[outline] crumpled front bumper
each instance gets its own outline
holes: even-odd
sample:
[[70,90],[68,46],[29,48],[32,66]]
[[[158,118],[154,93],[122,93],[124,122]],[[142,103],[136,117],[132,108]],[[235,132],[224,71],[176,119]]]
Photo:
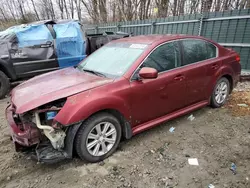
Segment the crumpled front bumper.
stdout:
[[9,125],[12,138],[13,141],[16,147],[16,150],[20,150],[17,148],[23,147],[21,146],[28,147],[38,144],[40,141],[41,135],[39,129],[33,126],[32,123],[28,124],[29,123],[23,124],[22,123],[22,128],[21,130],[20,125],[17,125],[13,117],[14,113],[14,109],[11,104],[6,109],[6,118]]
[[[32,122],[30,123],[24,123],[20,124],[15,122],[15,109],[11,106],[13,105],[9,105],[6,109],[6,118],[8,122],[13,142],[14,142],[16,151],[26,151],[25,147],[26,148],[27,148],[31,147],[30,152],[26,152],[26,154],[30,153],[32,157],[33,159],[33,157],[39,161],[52,164],[67,159],[72,158],[73,144],[75,135],[81,123],[79,123],[73,127],[73,125],[69,128],[67,132],[68,134],[65,139],[65,146],[63,149],[57,150],[52,147],[51,143],[45,140],[40,131]],[[36,148],[32,148],[32,146],[35,146],[36,144]]]

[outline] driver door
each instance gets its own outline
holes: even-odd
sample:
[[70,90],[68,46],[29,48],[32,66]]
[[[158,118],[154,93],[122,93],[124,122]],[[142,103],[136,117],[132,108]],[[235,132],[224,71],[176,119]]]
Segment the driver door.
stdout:
[[[185,76],[179,68],[181,64],[180,49],[178,42],[169,42],[164,44],[160,45],[148,56],[137,70],[132,79],[131,86],[131,91],[132,95],[131,100],[132,111],[133,117],[132,116],[133,125],[138,125],[165,115],[169,113],[173,112],[185,106],[185,93],[186,89]],[[144,79],[136,80],[139,70],[144,67],[148,67],[155,68],[158,72],[158,78],[154,79]]]
[[36,25],[32,26],[28,26],[22,30],[16,32],[16,36],[13,40],[10,50],[10,56],[13,63],[14,69],[16,73],[19,78],[25,77],[29,77],[50,71],[58,69],[58,64],[56,58],[54,48],[54,41],[52,36],[46,25]]

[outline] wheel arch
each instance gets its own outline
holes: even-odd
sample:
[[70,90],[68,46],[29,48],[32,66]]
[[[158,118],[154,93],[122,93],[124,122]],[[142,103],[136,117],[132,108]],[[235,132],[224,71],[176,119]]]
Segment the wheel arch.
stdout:
[[92,116],[93,116],[99,113],[105,112],[110,114],[117,118],[121,125],[122,133],[122,137],[126,139],[130,139],[131,138],[133,133],[132,132],[131,124],[129,122],[122,114],[122,113],[115,109],[108,108],[106,109],[100,110],[93,113],[87,118],[83,121],[77,123],[71,126],[67,129],[67,132],[65,142],[65,150],[68,155],[69,158],[72,158],[74,152],[74,148],[75,138],[78,131],[84,121]]
[[225,78],[229,81],[230,87],[230,94],[232,92],[233,88],[233,79],[231,75],[229,74],[225,74],[223,75],[222,75],[220,79],[224,77]]
[[131,138],[132,136],[132,130],[130,122],[127,120],[121,112],[115,109],[109,108],[101,110],[100,110],[90,115],[92,116],[102,112],[106,112],[112,115],[117,118],[121,125],[122,131],[122,137],[126,138],[127,139]]

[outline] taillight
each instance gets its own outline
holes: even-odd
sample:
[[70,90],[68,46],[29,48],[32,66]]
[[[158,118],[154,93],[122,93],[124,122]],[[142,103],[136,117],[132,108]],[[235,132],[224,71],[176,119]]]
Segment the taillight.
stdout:
[[240,56],[238,55],[236,55],[236,61],[239,62],[240,62]]

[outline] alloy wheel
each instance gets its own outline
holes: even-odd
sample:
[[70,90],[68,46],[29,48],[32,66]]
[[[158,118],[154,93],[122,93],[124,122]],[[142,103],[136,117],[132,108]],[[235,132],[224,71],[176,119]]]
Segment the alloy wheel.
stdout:
[[116,141],[117,137],[117,131],[115,127],[112,123],[108,122],[101,122],[93,127],[91,131],[89,133],[87,137],[86,144],[87,149],[90,154],[94,156],[101,156],[105,154],[110,151],[113,147]]
[[223,81],[219,84],[218,85],[215,91],[215,99],[218,104],[222,104],[225,100],[227,98],[228,92],[228,86],[226,82]]

